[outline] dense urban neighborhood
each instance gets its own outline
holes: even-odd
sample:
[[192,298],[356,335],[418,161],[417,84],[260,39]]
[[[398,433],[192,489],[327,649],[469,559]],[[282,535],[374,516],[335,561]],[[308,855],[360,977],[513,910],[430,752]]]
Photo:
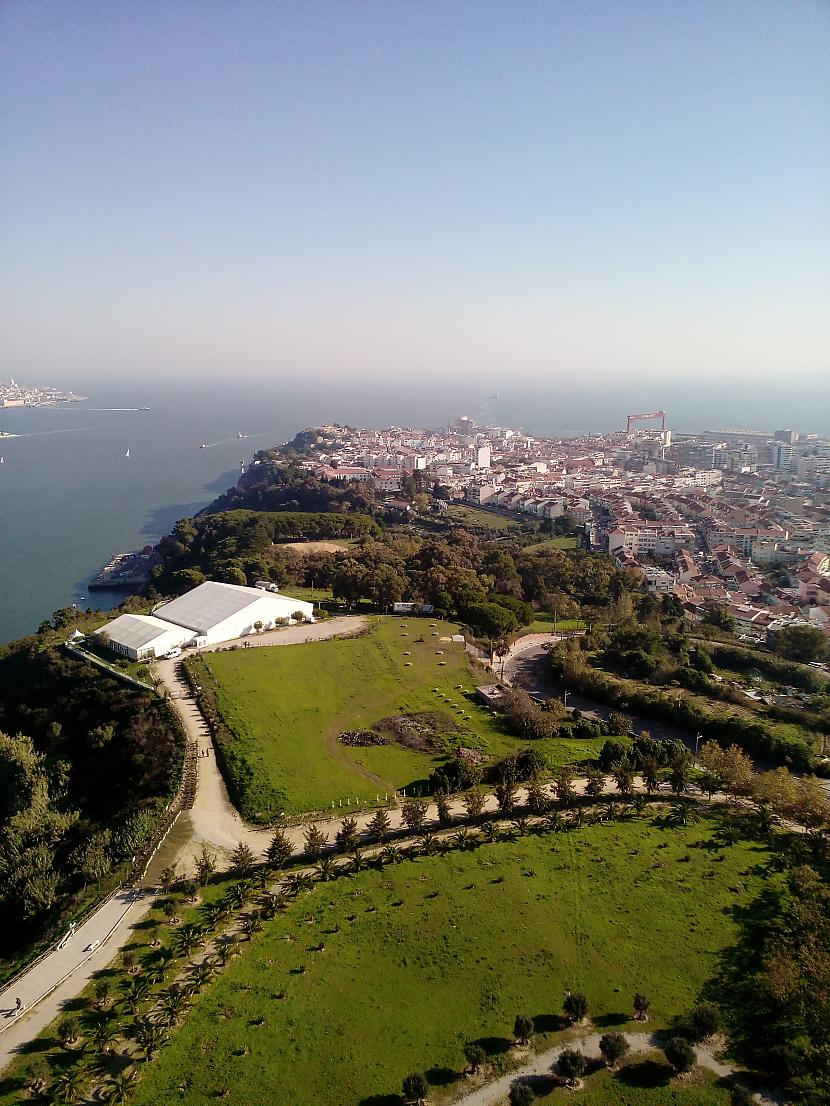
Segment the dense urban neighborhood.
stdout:
[[690,615],[701,617],[716,607],[723,611],[723,620],[748,639],[772,641],[784,628],[813,629],[828,638],[830,622],[830,440],[786,430],[764,433],[740,431],[677,435],[665,427],[665,414],[660,429],[639,429],[631,415],[625,433],[569,439],[538,438],[510,428],[479,426],[464,416],[440,434],[401,428],[358,431],[332,425],[298,436],[299,466],[323,482],[371,484],[389,510],[409,514],[420,505],[410,490],[438,491],[431,510],[446,510],[454,500],[520,519],[537,519],[552,533],[575,533],[592,549],[609,553],[621,567],[635,570],[649,592],[676,595]]

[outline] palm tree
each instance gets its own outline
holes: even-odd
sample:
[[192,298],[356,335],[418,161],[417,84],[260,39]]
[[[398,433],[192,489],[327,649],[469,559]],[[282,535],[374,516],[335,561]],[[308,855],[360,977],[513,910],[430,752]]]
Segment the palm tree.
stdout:
[[394,845],[387,845],[381,852],[379,858],[383,864],[394,864],[398,863],[403,859],[400,849]]
[[332,856],[325,856],[318,860],[316,867],[317,878],[322,882],[327,882],[336,878],[338,867]]
[[201,914],[205,919],[206,924],[209,929],[214,929],[219,922],[228,914],[228,907],[222,902],[204,904],[201,909]]
[[673,805],[671,810],[666,818],[666,822],[671,825],[681,827],[686,827],[700,822],[700,816],[693,801],[688,799],[677,799]]
[[355,848],[353,855],[349,864],[349,870],[350,874],[357,874],[365,870],[367,866],[367,862],[363,853],[357,848]]
[[90,1023],[90,1040],[96,1050],[99,1054],[111,1052],[115,1043],[119,1038],[120,1034],[118,1029],[116,1019],[110,1014],[100,1015]]
[[135,1073],[132,1068],[128,1068],[113,1076],[112,1080],[106,1085],[103,1091],[103,1095],[108,1102],[118,1105],[126,1102],[135,1082]]
[[529,828],[529,821],[527,817],[523,816],[518,816],[513,818],[513,824],[519,836],[523,836],[527,835]]
[[233,954],[237,950],[240,943],[240,935],[236,932],[229,932],[221,937],[217,942],[217,947],[221,961],[222,966],[226,965],[228,957]]
[[150,1061],[166,1039],[165,1029],[160,1025],[147,1019],[142,1019],[138,1024],[135,1037],[146,1059]]
[[185,992],[174,987],[163,994],[160,999],[158,1004],[167,1025],[174,1025],[177,1021],[186,1001],[186,996]]
[[646,808],[648,800],[642,793],[636,793],[632,798],[632,804],[633,812],[637,817],[641,816]]
[[485,842],[489,844],[497,843],[502,838],[497,823],[489,820],[484,826],[482,831]]
[[211,979],[215,972],[215,965],[211,960],[205,959],[195,964],[191,965],[189,972],[189,982],[199,990]]
[[[164,978],[166,972],[173,958],[173,953],[168,947],[162,947],[146,959],[145,976],[153,985],[160,983]],[[180,929],[175,936],[174,943],[178,944],[182,932]]]
[[546,832],[562,832],[565,828],[565,822],[560,812],[553,811],[546,815],[543,821],[543,830]]
[[422,835],[420,839],[420,848],[424,856],[433,856],[438,849],[438,841],[435,834],[427,830]]
[[54,1102],[66,1104],[76,1103],[81,1097],[82,1091],[86,1078],[86,1074],[77,1063],[58,1074],[49,1090],[50,1096]]
[[202,927],[195,923],[188,923],[180,928],[175,934],[174,943],[177,955],[182,958],[189,957],[198,946],[203,938],[203,932]]
[[151,986],[149,981],[143,977],[132,978],[127,993],[124,998],[124,1005],[126,1009],[130,1014],[135,1015],[142,1003],[150,993]]
[[285,894],[294,897],[313,888],[313,880],[310,875],[303,873],[296,873],[283,881],[281,887]]
[[253,933],[260,929],[262,924],[261,917],[258,911],[254,910],[244,916],[241,921],[241,930],[249,941],[252,937]]

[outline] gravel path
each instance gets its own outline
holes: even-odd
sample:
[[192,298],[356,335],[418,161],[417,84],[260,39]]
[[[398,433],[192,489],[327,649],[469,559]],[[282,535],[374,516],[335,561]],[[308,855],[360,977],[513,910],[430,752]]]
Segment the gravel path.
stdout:
[[[536,1055],[531,1061],[510,1073],[473,1091],[456,1101],[455,1106],[498,1106],[507,1100],[512,1084],[531,1080],[551,1075],[560,1054],[566,1048],[577,1048],[587,1057],[594,1059],[600,1058],[599,1041],[602,1034],[595,1032],[574,1036],[561,1044]],[[713,1048],[706,1043],[696,1047],[698,1065],[713,1072],[721,1078],[728,1078],[740,1070],[717,1059]],[[623,1033],[633,1053],[643,1052],[660,1047],[657,1039],[649,1033]],[[756,1102],[765,1106],[780,1106],[780,1099],[759,1093],[754,1096]]]

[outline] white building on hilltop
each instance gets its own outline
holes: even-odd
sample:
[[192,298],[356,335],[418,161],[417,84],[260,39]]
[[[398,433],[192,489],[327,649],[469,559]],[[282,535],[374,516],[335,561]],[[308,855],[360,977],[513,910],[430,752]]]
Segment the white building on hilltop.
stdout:
[[208,581],[183,595],[154,609],[152,616],[125,614],[97,630],[96,634],[105,636],[110,647],[134,660],[158,657],[172,649],[186,645],[202,646],[215,644],[298,621],[297,615],[307,622],[313,622],[313,604],[289,596],[244,586]]

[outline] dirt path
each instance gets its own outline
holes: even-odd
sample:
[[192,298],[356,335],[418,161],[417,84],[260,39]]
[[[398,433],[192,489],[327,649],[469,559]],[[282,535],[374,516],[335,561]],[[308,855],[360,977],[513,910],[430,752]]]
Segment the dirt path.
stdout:
[[[186,841],[171,863],[192,873],[203,844],[216,847],[226,856],[240,843],[246,844],[261,858],[273,835],[271,831],[246,825],[230,800],[224,780],[218,767],[209,730],[188,686],[179,673],[180,661],[161,660],[155,666],[155,673],[166,690],[170,693],[172,705],[181,719],[188,741],[195,743],[197,750],[197,786],[193,807],[181,816],[177,835]],[[364,616],[344,616],[309,626],[297,626],[269,632],[247,639],[253,647],[297,644],[357,634],[368,624]],[[200,651],[211,652],[224,648],[215,646]]]
[[[561,1052],[566,1048],[577,1048],[587,1057],[593,1059],[600,1058],[599,1041],[602,1034],[595,1032],[582,1035],[576,1034],[562,1043],[537,1055],[525,1065],[504,1076],[473,1091],[456,1101],[455,1106],[499,1106],[507,1101],[511,1086],[517,1083],[534,1081],[551,1075]],[[721,1078],[728,1078],[740,1070],[717,1059],[712,1047],[706,1043],[696,1047],[697,1065],[711,1071]],[[623,1033],[633,1054],[649,1051],[660,1047],[658,1040],[653,1035],[646,1033]],[[759,1093],[753,1099],[764,1106],[780,1106],[780,1099]]]

